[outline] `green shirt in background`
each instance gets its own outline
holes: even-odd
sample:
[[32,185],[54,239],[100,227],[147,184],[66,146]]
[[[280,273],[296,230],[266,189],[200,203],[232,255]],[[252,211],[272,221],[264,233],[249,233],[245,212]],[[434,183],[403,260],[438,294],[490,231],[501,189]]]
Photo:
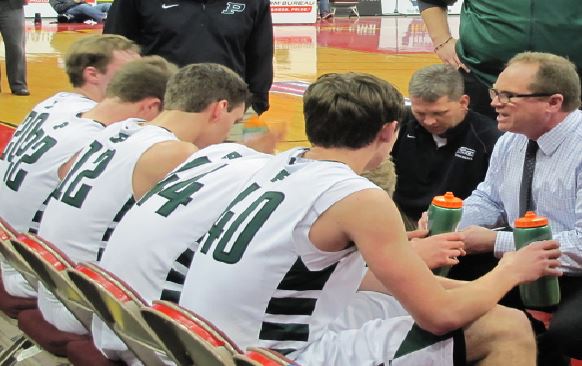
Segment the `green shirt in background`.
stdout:
[[[468,66],[478,79],[489,86],[494,82],[508,60],[513,56],[524,51],[535,51],[551,53],[567,57],[578,66],[579,74],[582,69],[582,0],[464,0],[460,17],[460,38],[456,45],[457,54],[463,63]],[[455,2],[443,0],[421,0],[422,3],[443,7]]]

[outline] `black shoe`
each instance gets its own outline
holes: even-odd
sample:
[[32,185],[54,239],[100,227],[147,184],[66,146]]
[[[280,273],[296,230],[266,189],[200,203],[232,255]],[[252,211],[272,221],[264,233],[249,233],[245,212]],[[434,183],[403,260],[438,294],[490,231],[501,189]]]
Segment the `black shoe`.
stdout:
[[13,95],[20,96],[29,96],[30,94],[29,90],[27,88],[23,88],[21,89],[13,90],[12,93]]
[[60,23],[68,23],[72,22],[74,17],[68,14],[61,14],[57,15],[57,22]]

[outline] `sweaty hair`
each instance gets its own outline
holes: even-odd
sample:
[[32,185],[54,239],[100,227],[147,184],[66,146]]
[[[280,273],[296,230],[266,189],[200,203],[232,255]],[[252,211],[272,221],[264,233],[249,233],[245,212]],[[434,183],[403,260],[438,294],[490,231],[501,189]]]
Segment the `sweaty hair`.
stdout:
[[445,96],[450,100],[458,100],[464,93],[464,81],[462,76],[458,70],[450,65],[444,64],[435,64],[417,70],[412,76],[409,83],[409,96],[422,99],[427,102],[434,102]]
[[355,149],[367,146],[372,142],[377,134],[386,123],[400,120],[403,114],[404,108],[403,98],[399,91],[388,82],[368,74],[358,73],[332,74],[322,75],[312,84],[307,89],[303,98],[303,108],[306,133],[310,142],[315,145],[327,148],[351,148]]
[[165,110],[177,110],[187,112],[201,112],[207,108],[210,104],[222,100],[226,100],[228,104],[228,111],[242,104],[246,104],[250,99],[250,93],[244,80],[237,74],[228,68],[221,65],[210,63],[200,63],[188,65],[182,68],[169,80],[165,97]]
[[88,67],[95,67],[100,73],[105,73],[113,58],[114,51],[131,51],[139,53],[141,49],[134,42],[120,35],[109,35],[95,35],[83,37],[71,45],[65,56],[66,71],[71,84],[75,87],[80,87],[84,85],[83,71]]
[[163,104],[167,83],[171,76],[175,74],[178,70],[177,66],[167,61],[163,58],[159,56],[149,56],[130,62],[121,67],[112,79],[107,88],[106,97],[117,97],[123,102],[135,103],[149,97],[154,97],[159,99]]
[[521,52],[508,61],[507,66],[518,63],[535,64],[539,66],[535,81],[528,86],[532,93],[555,93],[563,95],[562,111],[570,112],[575,110],[581,106],[581,88],[580,79],[576,71],[576,65],[567,59],[563,57],[548,53],[536,52]]

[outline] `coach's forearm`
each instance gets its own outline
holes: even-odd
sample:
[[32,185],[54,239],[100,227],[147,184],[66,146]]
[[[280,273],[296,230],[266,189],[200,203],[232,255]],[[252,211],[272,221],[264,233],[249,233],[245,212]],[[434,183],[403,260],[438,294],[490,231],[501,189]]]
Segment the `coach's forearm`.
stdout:
[[447,16],[447,9],[439,7],[431,7],[421,12],[422,19],[423,19],[430,37],[432,41],[434,46],[441,44],[447,40],[451,35],[448,23]]

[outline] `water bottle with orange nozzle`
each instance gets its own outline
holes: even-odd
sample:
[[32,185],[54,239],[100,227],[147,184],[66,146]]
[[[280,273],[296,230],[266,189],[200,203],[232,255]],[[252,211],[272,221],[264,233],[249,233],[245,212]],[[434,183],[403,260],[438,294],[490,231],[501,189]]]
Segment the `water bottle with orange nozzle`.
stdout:
[[[428,226],[429,236],[443,233],[454,232],[456,229],[461,218],[463,200],[454,196],[453,192],[447,192],[443,195],[434,197],[431,204],[428,209]],[[452,266],[444,266],[432,270],[434,274],[446,277],[451,267]]]

